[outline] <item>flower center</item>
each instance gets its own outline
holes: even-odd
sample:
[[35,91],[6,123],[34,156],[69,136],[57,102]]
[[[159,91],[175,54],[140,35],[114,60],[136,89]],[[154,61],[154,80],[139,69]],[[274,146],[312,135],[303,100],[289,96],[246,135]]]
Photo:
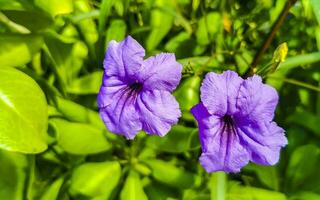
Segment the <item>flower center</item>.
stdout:
[[225,115],[223,118],[224,123],[228,125],[233,125],[234,123],[233,119],[231,115]]
[[129,86],[130,90],[132,91],[139,92],[142,88],[143,84],[136,81],[137,82],[135,82]]

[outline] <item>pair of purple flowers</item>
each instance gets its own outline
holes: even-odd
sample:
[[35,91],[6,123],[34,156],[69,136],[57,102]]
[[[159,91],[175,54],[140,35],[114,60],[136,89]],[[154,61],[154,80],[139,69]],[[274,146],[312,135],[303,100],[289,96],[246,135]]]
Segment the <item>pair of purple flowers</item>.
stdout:
[[[227,71],[221,74],[211,72],[206,75],[201,87],[201,102],[193,107],[191,111],[198,122],[202,151],[200,162],[207,172],[221,171],[230,172],[237,172],[250,161],[265,165],[274,165],[279,159],[280,149],[288,143],[283,130],[273,121],[274,113],[278,100],[278,95],[275,89],[262,83],[261,78],[256,75],[244,80],[233,71]],[[98,103],[100,115],[109,130],[114,133],[123,135],[128,139],[133,139],[139,131],[143,130],[149,134],[163,136],[168,133],[172,125],[177,123],[181,114],[178,103],[171,93],[179,84],[181,77],[182,67],[176,60],[173,53],[161,53],[143,60],[145,52],[142,46],[129,35],[125,40],[119,43],[110,41],[104,62],[104,74],[100,91],[98,95]]]

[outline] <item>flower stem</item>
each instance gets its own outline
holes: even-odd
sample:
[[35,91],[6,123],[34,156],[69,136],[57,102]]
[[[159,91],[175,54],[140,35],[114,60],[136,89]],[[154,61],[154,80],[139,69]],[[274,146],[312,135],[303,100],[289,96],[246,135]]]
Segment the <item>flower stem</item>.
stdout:
[[267,50],[275,36],[275,35],[282,25],[285,19],[288,14],[291,7],[295,4],[297,0],[288,0],[286,4],[278,17],[266,39],[265,40],[255,56],[250,66],[250,67],[245,74],[246,77],[249,76],[253,75],[256,70],[255,68],[265,52]]

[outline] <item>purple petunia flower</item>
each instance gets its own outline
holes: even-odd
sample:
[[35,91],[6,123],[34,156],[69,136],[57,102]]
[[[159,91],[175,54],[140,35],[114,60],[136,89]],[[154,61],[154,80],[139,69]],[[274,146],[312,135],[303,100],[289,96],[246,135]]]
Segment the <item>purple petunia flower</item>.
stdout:
[[170,129],[172,125],[177,123],[178,119],[181,115],[179,105],[171,93],[176,88],[181,78],[182,66],[176,61],[174,53],[161,53],[144,60],[145,52],[142,46],[135,40],[129,36],[123,41],[118,43],[115,41],[110,41],[103,64],[104,68],[104,74],[101,87],[98,96],[98,104],[100,115],[108,129],[112,132],[118,134],[123,135],[128,139],[133,139],[139,130],[143,130],[150,134],[155,134],[163,137]]
[[278,102],[278,95],[275,89],[263,83],[260,77],[256,75],[245,80],[238,76],[236,72],[227,71],[221,74],[211,73],[207,74],[201,86],[201,102],[192,108],[191,111],[198,122],[202,149],[200,160],[201,165],[205,168],[207,172],[223,171],[228,172],[237,172],[250,161],[264,165],[273,165],[278,162],[281,147],[287,145],[287,140],[284,134],[284,130],[278,126],[273,120],[275,108]]

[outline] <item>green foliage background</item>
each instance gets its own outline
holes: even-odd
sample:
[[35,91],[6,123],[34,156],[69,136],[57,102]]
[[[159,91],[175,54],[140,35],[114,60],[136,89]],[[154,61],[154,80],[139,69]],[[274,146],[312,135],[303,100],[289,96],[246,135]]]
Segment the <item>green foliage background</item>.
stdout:
[[[0,200],[40,199],[44,200],[93,199],[115,199],[132,200],[157,199],[268,200],[320,200],[320,67],[320,0],[300,0],[294,4],[258,65],[258,70],[274,62],[273,53],[281,43],[287,42],[289,49],[287,58],[276,71],[265,76],[265,80],[279,91],[280,100],[275,119],[285,130],[290,144],[282,151],[280,162],[275,166],[261,166],[250,163],[239,174],[206,173],[198,163],[200,151],[197,126],[188,110],[199,101],[199,86],[204,74],[210,71],[218,72],[229,69],[245,74],[287,1],[279,0],[100,0],[0,0],[0,195]],[[179,62],[184,65],[183,80],[174,94],[179,102],[183,115],[178,125],[174,126],[168,135],[162,138],[141,133],[132,141],[127,141],[123,138],[108,132],[98,115],[96,103],[96,98],[102,78],[102,62],[108,42],[113,39],[120,41],[130,34],[146,48],[148,56],[161,52],[174,52]]]

